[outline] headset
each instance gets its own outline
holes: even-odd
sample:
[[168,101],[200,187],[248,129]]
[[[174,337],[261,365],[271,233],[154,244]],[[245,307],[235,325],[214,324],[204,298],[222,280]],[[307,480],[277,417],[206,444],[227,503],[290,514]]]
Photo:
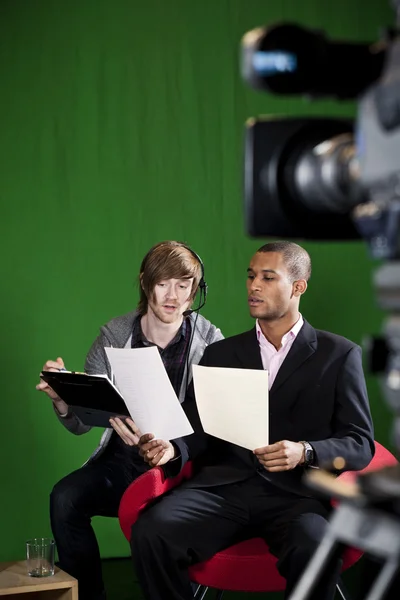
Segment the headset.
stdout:
[[200,309],[205,305],[207,297],[208,286],[205,280],[205,276],[204,263],[198,254],[185,244],[181,243],[180,245],[189,251],[197,260],[200,265],[201,271],[201,277],[198,285],[199,291],[199,305],[194,309],[189,309],[183,312],[183,316],[186,318],[195,312],[196,314],[190,336],[189,345],[186,356],[186,377],[185,388],[187,393],[189,385],[189,371],[190,373],[189,358],[192,344]]
[[183,316],[188,316],[194,312],[198,312],[205,304],[207,298],[208,286],[205,280],[205,275],[204,264],[202,260],[199,255],[188,246],[183,243],[179,245],[187,249],[191,253],[193,257],[197,259],[198,263],[200,264],[201,272],[201,277],[198,286],[200,291],[199,296],[199,304],[197,308],[184,311]]

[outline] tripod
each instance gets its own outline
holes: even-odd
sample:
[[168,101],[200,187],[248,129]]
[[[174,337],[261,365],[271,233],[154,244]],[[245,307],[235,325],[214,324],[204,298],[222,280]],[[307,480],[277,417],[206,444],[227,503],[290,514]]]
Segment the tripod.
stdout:
[[[395,575],[400,563],[400,520],[398,516],[387,513],[371,505],[367,495],[360,490],[352,497],[342,498],[342,502],[336,510],[322,541],[291,596],[289,600],[306,600],[316,584],[340,557],[346,546],[358,548],[383,560],[384,564],[366,599],[367,600],[380,600],[388,589]],[[316,472],[309,476],[311,486],[321,491],[324,487],[323,477]],[[389,467],[393,474],[396,479],[399,475],[397,467]],[[369,474],[374,487],[376,474]]]
[[[383,565],[365,600],[381,600],[389,588],[400,566],[400,465],[359,476],[357,485],[345,487],[326,473],[316,470],[312,471],[307,478],[310,487],[341,500],[329,524],[325,535],[289,600],[306,600],[316,584],[340,557],[345,547],[355,547],[383,561]],[[389,311],[389,315],[384,324],[382,337],[375,339],[368,349],[369,370],[381,374],[381,387],[386,402],[394,412],[393,440],[396,447],[400,447],[400,261],[393,261],[385,264],[376,270],[373,278],[378,302],[383,309]],[[397,590],[396,598],[400,596],[400,590]]]

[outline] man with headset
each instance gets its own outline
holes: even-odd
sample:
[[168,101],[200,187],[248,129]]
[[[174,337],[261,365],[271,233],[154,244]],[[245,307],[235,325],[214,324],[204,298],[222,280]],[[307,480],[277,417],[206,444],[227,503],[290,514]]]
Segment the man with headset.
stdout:
[[[153,246],[143,259],[140,270],[140,297],[137,310],[113,319],[102,327],[86,358],[85,371],[90,374],[111,373],[104,348],[110,346],[120,348],[136,348],[152,345],[157,346],[173,387],[182,403],[191,377],[191,365],[199,363],[206,346],[223,338],[221,331],[196,312],[206,301],[207,287],[204,277],[204,266],[199,256],[186,245],[175,241],[164,241]],[[92,516],[117,516],[120,499],[129,484],[148,468],[138,454],[136,445],[138,440],[136,425],[129,419],[123,421],[117,418],[110,421],[112,428],[106,429],[98,446],[84,466],[66,476],[54,486],[50,501],[51,526],[56,543],[61,568],[79,580],[79,600],[96,600],[105,597],[98,544],[91,523]],[[90,427],[83,424],[67,404],[42,380],[36,387],[51,398],[57,418],[72,433],[79,435],[88,432]],[[63,360],[59,358],[55,361],[47,361],[42,370],[54,371],[64,368]],[[199,305],[194,311],[189,309],[199,291]]]

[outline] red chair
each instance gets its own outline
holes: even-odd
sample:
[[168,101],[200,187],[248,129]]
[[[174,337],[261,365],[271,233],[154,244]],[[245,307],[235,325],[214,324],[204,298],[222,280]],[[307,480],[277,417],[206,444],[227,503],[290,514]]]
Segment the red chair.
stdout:
[[[209,586],[220,591],[219,599],[222,595],[222,591],[261,592],[277,592],[284,591],[286,584],[285,580],[279,573],[276,566],[277,559],[270,553],[267,545],[262,538],[254,538],[234,545],[216,554],[210,559],[204,562],[193,565],[190,569],[191,580],[199,585],[195,598],[203,598]],[[173,479],[166,479],[161,468],[154,468],[145,473],[129,486],[122,498],[119,509],[119,518],[121,529],[129,542],[132,527],[140,513],[147,505],[158,497],[175,487],[184,480],[192,477],[192,463],[187,463],[181,473]],[[379,443],[375,442],[376,451],[374,457],[368,466],[361,473],[377,470],[385,466],[390,466],[397,463],[396,458]],[[348,549],[345,553],[343,560],[343,570],[347,569],[358,561],[363,553],[354,549]],[[347,481],[354,480],[358,472],[346,472],[339,476]],[[339,591],[344,599],[344,592],[338,584]]]

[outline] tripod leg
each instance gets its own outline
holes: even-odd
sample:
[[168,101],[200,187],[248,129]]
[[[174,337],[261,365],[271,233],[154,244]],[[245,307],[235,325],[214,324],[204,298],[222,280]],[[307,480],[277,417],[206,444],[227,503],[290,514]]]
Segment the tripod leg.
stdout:
[[342,600],[349,600],[350,598],[350,596],[341,578],[340,577],[336,587],[339,594]]
[[388,589],[397,571],[399,565],[397,560],[390,560],[386,561],[366,599],[367,600],[381,600]]

